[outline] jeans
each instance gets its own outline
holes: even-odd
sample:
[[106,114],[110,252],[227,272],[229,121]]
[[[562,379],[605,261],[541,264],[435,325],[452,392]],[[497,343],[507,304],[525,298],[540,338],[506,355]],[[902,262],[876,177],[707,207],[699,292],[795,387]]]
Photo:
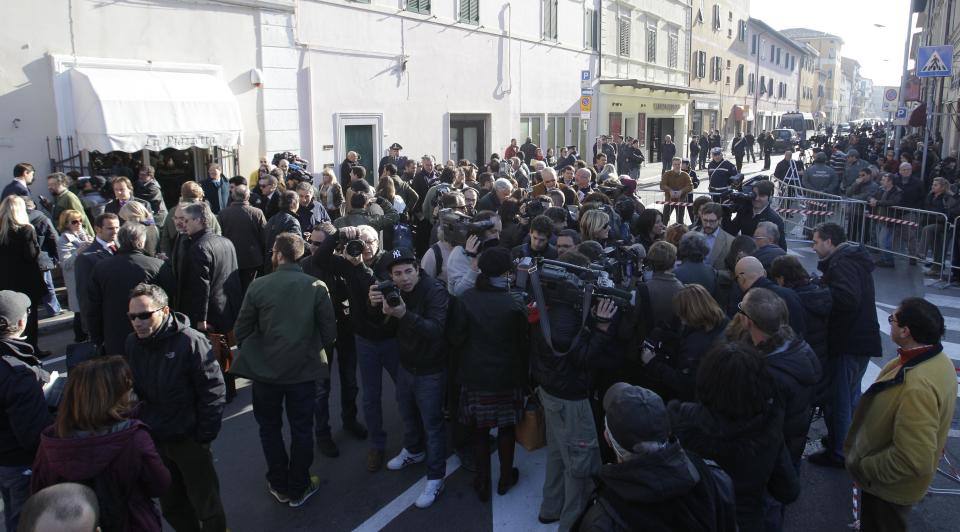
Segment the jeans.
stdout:
[[882,253],[879,262],[883,264],[894,264],[893,245],[895,227],[891,224],[884,223],[879,228],[879,247],[884,250],[891,253]]
[[827,407],[825,413],[830,442],[830,449],[836,459],[843,460],[843,444],[852,421],[853,414],[861,395],[861,382],[870,359],[870,355],[850,355],[842,354],[838,356],[832,356],[828,361],[831,381]]
[[[297,498],[304,493],[310,482],[309,468],[313,461],[313,439],[312,434],[316,381],[310,381],[294,384],[271,384],[253,381],[253,414],[258,424],[261,443],[268,468],[267,478],[274,490]],[[284,408],[290,427],[291,442],[289,456],[286,450],[282,432]]]
[[427,480],[438,480],[445,478],[446,446],[446,434],[443,417],[443,409],[446,386],[446,372],[442,371],[428,375],[415,375],[406,370],[401,364],[397,372],[397,393],[401,416],[404,422],[403,447],[412,453],[426,452]]
[[[342,327],[338,324],[349,321],[349,317],[338,321],[337,342],[335,353],[340,384],[340,396],[341,418],[344,424],[356,420],[357,412],[356,400],[359,390],[357,379],[357,351],[355,339],[349,330],[349,325]],[[331,387],[332,375],[317,381],[315,407],[316,434],[318,439],[330,439],[331,435],[329,420],[329,398]],[[333,355],[329,363],[333,365]]]
[[[685,210],[683,206],[679,206],[663,205],[663,218],[664,224],[669,224],[669,219],[671,214],[675,211],[677,223],[683,224],[684,220],[684,214]],[[683,198],[678,198],[666,200],[669,201],[683,201]]]
[[62,312],[62,308],[57,298],[51,272],[51,271],[43,271],[43,276],[44,282],[47,288],[47,293],[44,295],[42,300],[44,305],[53,316]]
[[942,266],[944,247],[944,239],[946,232],[945,226],[937,223],[932,223],[923,227],[922,234],[922,252],[921,256],[925,258],[930,248],[933,247],[933,254],[934,262]]
[[156,442],[158,453],[171,475],[171,486],[160,499],[163,516],[176,532],[193,531],[206,531],[226,532],[226,519],[219,492],[219,481],[214,466],[209,444],[202,444],[190,438],[184,440],[174,441]]
[[567,400],[554,397],[540,388],[538,393],[544,409],[547,446],[547,459],[542,502],[539,513],[540,517],[551,519],[559,518],[559,528],[561,532],[570,530],[584,509],[594,488],[593,476],[598,474],[601,462],[597,433],[589,399]]
[[0,493],[2,493],[3,506],[6,530],[10,532],[16,532],[21,510],[24,504],[30,496],[31,471],[29,466],[0,466]]
[[382,375],[385,368],[396,385],[399,359],[399,348],[395,338],[379,340],[373,340],[357,335],[356,340],[357,356],[363,393],[363,409],[372,448],[383,451],[385,447],[386,435],[383,429],[383,417],[381,401],[382,391]]

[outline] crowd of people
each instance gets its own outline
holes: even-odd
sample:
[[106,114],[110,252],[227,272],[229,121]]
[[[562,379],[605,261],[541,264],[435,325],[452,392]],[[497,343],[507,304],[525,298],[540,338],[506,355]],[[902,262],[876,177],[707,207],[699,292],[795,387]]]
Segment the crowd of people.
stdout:
[[[823,408],[828,432],[821,451],[805,459],[815,466],[846,468],[863,489],[862,530],[887,530],[892,515],[902,521],[927,490],[952,419],[957,380],[941,345],[945,321],[936,307],[921,299],[905,299],[890,316],[891,337],[901,350],[861,400],[860,386],[869,358],[881,355],[870,254],[836,223],[819,224],[812,235],[820,273],[810,273],[787,250],[784,222],[771,206],[774,183],[759,179],[748,194],[728,195],[742,186],[738,166],[712,146],[706,166],[672,155],[664,161],[662,190],[668,203],[688,199],[698,180],[694,166],[705,166],[710,193],[689,208],[661,209],[639,202],[629,139],[602,137],[589,162],[572,147],[553,161],[528,141],[480,163],[405,158],[394,143],[372,177],[351,151],[338,170],[326,168],[317,176],[276,170],[265,158],[251,176],[226,178],[214,162],[202,182],[183,182],[178,203],[165,206],[150,167],[141,168],[136,183],[122,175],[99,184],[58,173],[47,176],[52,210],[31,207],[32,164],[19,164],[0,204],[0,340],[3,407],[0,417],[0,468],[7,530],[51,530],[51,521],[99,522],[103,530],[161,530],[161,515],[176,530],[226,530],[227,523],[210,445],[217,437],[225,404],[234,398],[237,377],[252,381],[252,407],[266,464],[264,496],[296,509],[321,489],[313,468],[315,448],[331,459],[340,455],[330,423],[331,362],[337,358],[342,428],[367,445],[365,470],[422,468],[427,480],[414,505],[427,509],[442,495],[449,446],[458,454],[480,502],[493,497],[491,447],[497,449],[497,496],[506,496],[526,472],[514,462],[517,428],[528,409],[543,413],[547,468],[537,518],[565,530],[780,530],[787,507],[799,497],[803,455],[815,407]],[[61,400],[53,400],[37,337],[37,308],[49,293],[44,273],[60,266],[68,290],[76,343],[90,348],[70,365]],[[391,440],[384,423],[384,369],[393,382],[403,430]],[[575,273],[562,277],[578,289],[573,305],[537,277],[538,268]],[[110,201],[90,203],[87,187]]]

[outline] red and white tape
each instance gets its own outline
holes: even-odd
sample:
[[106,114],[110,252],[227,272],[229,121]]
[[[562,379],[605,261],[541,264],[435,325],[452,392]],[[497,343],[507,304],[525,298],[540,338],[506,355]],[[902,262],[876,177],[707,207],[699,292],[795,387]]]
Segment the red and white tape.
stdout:
[[834,214],[832,211],[817,211],[815,210],[797,209],[779,208],[774,210],[778,211],[776,212],[791,214],[814,215],[830,216]]
[[657,204],[669,206],[673,206],[690,207],[694,205],[694,203],[684,202],[675,202],[671,201],[669,202],[660,200],[655,202]]
[[891,223],[916,227],[920,227],[918,223],[902,219],[883,216],[870,214],[865,214],[866,218],[888,223]]

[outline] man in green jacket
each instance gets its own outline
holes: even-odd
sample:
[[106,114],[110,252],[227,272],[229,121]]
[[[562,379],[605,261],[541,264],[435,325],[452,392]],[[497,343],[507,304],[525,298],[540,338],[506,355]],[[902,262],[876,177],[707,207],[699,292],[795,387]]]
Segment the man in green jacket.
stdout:
[[[231,373],[253,380],[253,412],[260,429],[261,442],[267,462],[267,490],[280,502],[297,508],[319,489],[319,478],[308,473],[313,460],[313,430],[315,397],[318,380],[328,376],[326,349],[332,349],[336,338],[336,324],[333,306],[326,285],[321,281],[303,272],[297,262],[304,252],[304,241],[299,235],[284,233],[276,238],[273,247],[274,272],[253,281],[244,297],[234,329],[239,347]],[[282,427],[284,404],[291,435],[289,459],[284,446]]]
[[82,220],[82,227],[87,236],[94,236],[93,228],[81,201],[75,194],[68,189],[69,181],[68,176],[60,172],[55,172],[47,177],[48,190],[53,195],[55,200],[51,210],[51,219],[60,231],[59,222],[59,218],[62,212],[66,210],[74,210],[80,213]]
[[877,530],[907,530],[908,515],[912,507],[924,497],[935,473],[945,445],[953,416],[957,391],[957,382],[953,364],[944,352],[940,341],[945,333],[944,318],[936,306],[920,298],[907,298],[889,318],[891,339],[898,345],[898,357],[890,361],[882,370],[876,381],[861,397],[844,444],[845,467],[861,488],[860,530],[866,532]]

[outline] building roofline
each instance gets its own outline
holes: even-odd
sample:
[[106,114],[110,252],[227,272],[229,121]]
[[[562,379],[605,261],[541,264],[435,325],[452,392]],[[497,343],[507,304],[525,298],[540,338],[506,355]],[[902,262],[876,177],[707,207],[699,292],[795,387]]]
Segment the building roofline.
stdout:
[[805,28],[787,28],[780,31],[782,33],[794,39],[817,39],[824,38],[835,39],[839,41],[841,45],[844,44],[843,39],[839,36],[822,31]]
[[754,24],[762,28],[767,34],[780,39],[801,53],[807,53],[806,49],[801,46],[793,40],[780,32],[761,20],[753,17],[749,17],[749,23]]

